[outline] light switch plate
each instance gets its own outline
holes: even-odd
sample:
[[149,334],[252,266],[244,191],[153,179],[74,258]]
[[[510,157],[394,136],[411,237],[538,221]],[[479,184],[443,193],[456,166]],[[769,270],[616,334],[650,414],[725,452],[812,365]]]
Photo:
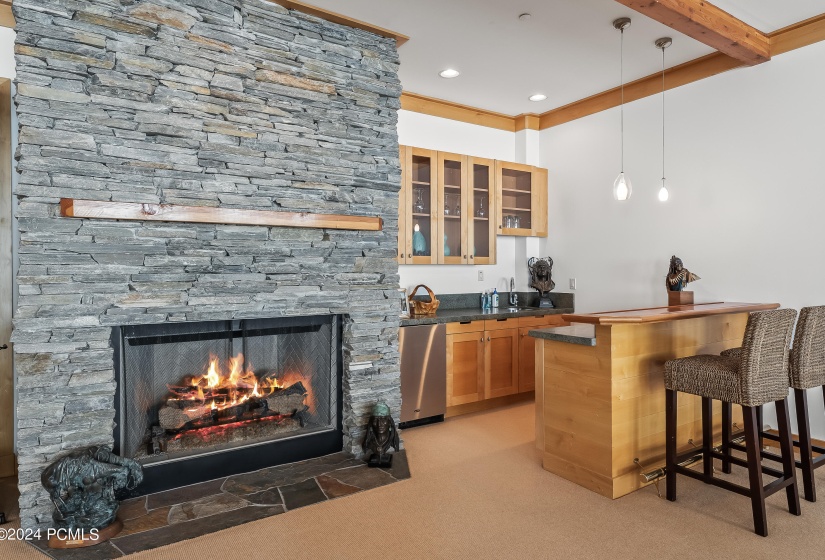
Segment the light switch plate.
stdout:
[[479,270],[478,273],[478,281],[483,281],[484,279],[484,274],[482,270]]
[[569,289],[574,290],[576,290],[576,279],[574,278],[570,278],[569,281]]

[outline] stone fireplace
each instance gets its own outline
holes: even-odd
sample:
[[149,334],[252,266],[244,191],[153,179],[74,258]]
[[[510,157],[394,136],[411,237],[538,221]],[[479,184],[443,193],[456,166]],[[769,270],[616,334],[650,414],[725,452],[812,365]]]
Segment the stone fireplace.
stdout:
[[[399,168],[396,126],[400,89],[395,41],[293,11],[264,0],[28,0],[13,4],[17,25],[17,113],[19,120],[18,172],[19,290],[14,330],[20,503],[23,527],[49,525],[52,506],[38,479],[45,466],[71,450],[95,444],[112,444],[141,456],[149,472],[180,461],[213,460],[279,443],[285,450],[261,455],[298,459],[307,453],[304,442],[319,436],[329,445],[358,455],[370,409],[376,400],[386,400],[397,419],[400,403],[397,337],[400,306],[396,253]],[[60,198],[382,217],[382,231],[66,218],[59,215]],[[327,385],[284,376],[309,355],[301,331],[329,330]],[[176,406],[182,400],[200,412],[182,423],[160,424],[161,407]],[[238,430],[203,447],[192,436],[185,445],[173,439],[181,433],[212,429],[225,434],[230,423]],[[211,354],[230,377],[235,359],[242,380],[231,387],[210,384]],[[130,410],[139,387],[127,378],[135,362],[145,370],[137,377],[150,401]],[[201,347],[162,357],[169,339],[185,345],[200,337]],[[125,425],[143,410],[140,426]],[[291,343],[276,338],[294,334]]]
[[137,491],[142,494],[338,452],[343,447],[340,414],[340,319],[335,314],[264,319],[196,322],[122,327],[114,330],[115,370],[118,389],[115,400],[115,453],[136,460],[144,466],[144,482]]

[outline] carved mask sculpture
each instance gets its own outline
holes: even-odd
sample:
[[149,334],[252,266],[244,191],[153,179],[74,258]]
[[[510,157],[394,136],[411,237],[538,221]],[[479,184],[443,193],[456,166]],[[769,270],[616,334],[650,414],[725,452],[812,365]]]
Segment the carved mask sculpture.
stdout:
[[553,262],[552,258],[548,257],[546,258],[530,258],[528,261],[528,267],[532,276],[530,286],[538,291],[542,297],[546,297],[550,291],[554,290],[555,284],[551,278]]
[[392,465],[392,456],[389,452],[390,447],[396,451],[400,450],[400,440],[394,421],[391,416],[389,408],[384,402],[380,402],[375,405],[368,425],[364,445],[369,467],[386,467]]

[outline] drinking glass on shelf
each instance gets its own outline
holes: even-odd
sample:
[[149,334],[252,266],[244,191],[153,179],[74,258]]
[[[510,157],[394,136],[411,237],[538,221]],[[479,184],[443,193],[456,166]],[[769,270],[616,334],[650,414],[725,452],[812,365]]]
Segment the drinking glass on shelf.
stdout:
[[444,216],[448,216],[452,214],[450,206],[451,202],[451,195],[447,194],[445,194],[444,211]]
[[508,229],[512,228],[512,216],[510,215],[505,215],[504,218],[504,227]]
[[517,228],[516,229],[520,228],[520,216],[516,215],[515,215],[513,217],[513,228]]
[[461,197],[458,195],[454,195],[454,212],[453,212],[455,216],[460,216],[461,214]]
[[412,210],[416,213],[425,213],[425,207],[423,201],[423,189],[419,188],[415,188],[415,195],[416,199]]
[[484,205],[484,201],[485,197],[482,196],[478,198],[478,206],[475,213],[477,217],[482,218],[486,217],[486,211]]

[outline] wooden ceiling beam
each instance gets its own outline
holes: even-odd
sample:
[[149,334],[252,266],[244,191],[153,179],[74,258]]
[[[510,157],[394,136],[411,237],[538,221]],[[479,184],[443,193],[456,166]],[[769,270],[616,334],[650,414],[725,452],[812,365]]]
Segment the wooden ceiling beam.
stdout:
[[711,47],[747,65],[755,65],[768,61],[771,56],[770,40],[767,35],[712,4],[702,0],[615,0],[618,2],[671,28]]

